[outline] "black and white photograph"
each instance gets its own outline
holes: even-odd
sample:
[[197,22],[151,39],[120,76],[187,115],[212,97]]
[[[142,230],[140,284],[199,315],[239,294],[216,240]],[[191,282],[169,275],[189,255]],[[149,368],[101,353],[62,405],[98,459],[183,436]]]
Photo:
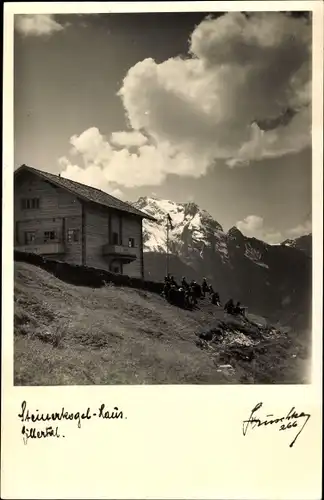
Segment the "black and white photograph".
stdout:
[[14,364],[14,386],[311,384],[312,365],[312,156],[312,11],[246,11],[213,12],[167,12],[44,14],[15,14],[14,19]]
[[314,1],[116,2],[8,2],[4,5],[2,322],[1,499],[196,499],[319,500],[322,488],[323,226],[323,2]]

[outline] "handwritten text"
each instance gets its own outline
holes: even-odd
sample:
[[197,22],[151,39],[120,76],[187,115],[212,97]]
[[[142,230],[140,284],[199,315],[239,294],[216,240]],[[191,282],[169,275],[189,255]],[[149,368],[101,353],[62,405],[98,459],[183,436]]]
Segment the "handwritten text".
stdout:
[[[101,420],[126,419],[122,411],[115,407],[112,410],[107,408],[103,402],[94,413],[89,407],[83,411],[70,412],[63,407],[59,412],[45,413],[41,412],[37,409],[32,412],[27,406],[27,402],[23,401],[21,405],[21,410],[18,416],[22,423],[24,424],[21,429],[21,433],[23,437],[24,445],[30,439],[58,438],[65,437],[59,430],[59,426],[55,424],[65,421],[73,421],[77,423],[77,427],[81,428],[82,422],[96,418]],[[44,427],[40,428],[37,426],[43,423],[49,424]]]

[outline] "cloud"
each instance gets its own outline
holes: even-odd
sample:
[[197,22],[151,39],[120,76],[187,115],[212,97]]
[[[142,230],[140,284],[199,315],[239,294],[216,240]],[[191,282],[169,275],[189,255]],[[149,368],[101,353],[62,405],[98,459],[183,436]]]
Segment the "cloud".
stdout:
[[[69,170],[69,175],[77,175],[76,181],[81,177],[91,179],[93,175],[97,175],[103,185],[116,183],[129,188],[150,185],[159,185],[164,181],[167,174],[172,173],[180,175],[183,173],[198,177],[200,173],[195,170],[198,159],[194,159],[180,152],[174,153],[167,144],[161,144],[157,147],[151,144],[145,144],[137,148],[136,153],[130,151],[126,148],[116,150],[100,132],[97,128],[91,127],[78,136],[74,135],[69,141],[72,145],[71,156],[81,156],[83,167],[74,168]],[[62,175],[66,173],[66,160],[59,163],[65,169]]]
[[[279,13],[258,13],[247,17],[240,13],[229,13],[216,19],[206,19],[192,32],[190,50],[192,57],[188,59],[172,58],[159,64],[152,59],[145,59],[130,69],[123,82],[120,94],[131,126],[135,129],[144,128],[157,142],[164,141],[176,150],[198,157],[203,154],[208,164],[217,159],[225,159],[233,164],[234,160],[248,161],[271,156],[280,156],[303,149],[310,144],[310,52],[311,36],[310,27],[304,19],[293,18]],[[274,130],[261,130],[261,125],[265,120],[279,124]],[[286,124],[278,118],[284,116],[292,108],[291,119]],[[206,165],[200,162],[201,174],[205,173]]]
[[297,238],[303,235],[305,235],[311,233],[312,229],[312,224],[311,220],[307,220],[305,223],[297,225],[297,226],[293,228],[288,230],[287,233],[291,238]]
[[243,220],[237,222],[236,227],[245,235],[249,237],[254,237],[270,244],[277,244],[289,238],[296,238],[303,235],[308,234],[312,231],[312,225],[311,220],[307,220],[302,224],[300,224],[293,228],[288,229],[282,232],[274,230],[273,228],[265,226],[263,218],[257,215],[249,215]]
[[64,29],[63,25],[59,23],[54,19],[54,15],[48,14],[35,14],[27,15],[15,15],[15,26],[17,31],[26,36],[40,36],[49,35],[55,32],[60,31]]
[[244,231],[247,236],[250,235],[263,228],[263,218],[259,216],[253,215],[249,215],[242,221],[238,221],[236,225],[239,230]]
[[217,165],[217,160],[224,160],[230,168],[248,165],[251,161],[298,152],[310,145],[311,103],[311,25],[305,18],[295,18],[278,12],[254,13],[248,16],[233,11],[215,19],[207,18],[195,28],[190,38],[190,50],[187,58],[175,57],[160,63],[148,58],[135,64],[127,73],[118,94],[122,100],[128,125],[133,130],[126,132],[113,132],[108,141],[95,126],[71,138],[72,154],[81,156],[83,169],[101,168],[101,179],[130,187],[162,184],[168,174],[198,178],[206,174],[211,165]]
[[110,183],[106,178],[101,168],[95,165],[88,166],[86,169],[81,168],[77,165],[70,163],[69,159],[65,157],[61,157],[58,162],[63,169],[61,173],[62,177],[64,177],[98,189],[100,189],[118,198],[124,198],[124,194],[114,183]]
[[141,133],[137,131],[131,131],[129,132],[123,131],[119,132],[113,132],[111,136],[111,142],[115,145],[119,146],[123,146],[127,148],[132,147],[139,147],[147,143],[148,139]]
[[266,242],[270,244],[276,244],[282,241],[282,234],[278,231],[276,231],[271,228],[266,228],[264,225],[264,220],[262,217],[255,215],[249,215],[244,220],[236,222],[236,227],[245,235],[249,237],[253,237]]
[[92,127],[83,132],[79,136],[75,135],[71,137],[70,142],[73,147],[71,151],[73,156],[80,155],[82,156],[86,167],[90,163],[99,166],[105,165],[111,160],[113,152],[111,145],[109,143],[96,127]]

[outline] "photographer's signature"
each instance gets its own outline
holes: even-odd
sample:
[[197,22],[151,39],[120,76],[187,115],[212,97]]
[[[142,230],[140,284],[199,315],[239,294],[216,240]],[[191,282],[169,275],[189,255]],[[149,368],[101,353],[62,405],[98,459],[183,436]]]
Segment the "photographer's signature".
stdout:
[[279,427],[278,431],[283,431],[294,428],[298,431],[289,446],[292,447],[303,430],[309,420],[311,415],[302,411],[298,413],[295,408],[296,407],[292,407],[286,415],[280,417],[276,417],[272,414],[265,415],[266,418],[260,417],[259,412],[257,416],[256,415],[259,409],[263,406],[263,402],[259,402],[252,410],[248,420],[243,420],[243,435],[246,435],[248,430],[256,428],[275,425],[277,424]]

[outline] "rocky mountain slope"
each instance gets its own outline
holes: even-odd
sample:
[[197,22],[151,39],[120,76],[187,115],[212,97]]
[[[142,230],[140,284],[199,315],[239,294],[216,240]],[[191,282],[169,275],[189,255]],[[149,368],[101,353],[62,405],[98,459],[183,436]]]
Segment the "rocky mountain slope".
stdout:
[[311,258],[312,256],[312,233],[305,235],[295,239],[289,239],[285,240],[282,244],[283,245],[295,248],[304,252],[307,256]]
[[151,197],[142,197],[133,205],[158,219],[158,223],[144,220],[144,249],[145,271],[148,278],[155,280],[162,280],[166,271],[166,217],[169,212],[174,227],[169,234],[169,270],[179,280],[183,274],[189,279],[201,279],[205,276],[219,292],[224,300],[231,296],[259,314],[267,316],[271,321],[278,321],[298,329],[306,329],[310,326],[311,310],[311,273],[312,269],[311,254],[311,235],[300,238],[294,242],[284,242],[280,245],[270,245],[262,241],[244,236],[235,226],[226,233],[218,222],[206,211],[201,209],[194,203],[178,203]]

